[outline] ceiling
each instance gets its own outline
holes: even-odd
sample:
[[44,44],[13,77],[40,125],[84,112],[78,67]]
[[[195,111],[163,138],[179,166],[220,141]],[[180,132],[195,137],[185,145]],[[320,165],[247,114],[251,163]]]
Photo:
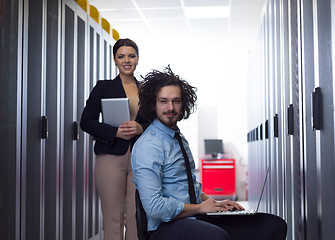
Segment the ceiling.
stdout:
[[[256,36],[259,23],[262,11],[263,5],[266,0],[90,0],[89,3],[97,8],[103,18],[107,19],[110,23],[112,28],[118,31],[121,38],[127,37],[131,38],[134,36],[151,36],[170,37],[174,38],[182,36],[191,36],[202,39],[209,39],[223,43],[228,41],[232,41],[247,44]],[[205,7],[208,6],[230,6],[230,18],[194,19],[186,18],[185,11],[185,7]]]

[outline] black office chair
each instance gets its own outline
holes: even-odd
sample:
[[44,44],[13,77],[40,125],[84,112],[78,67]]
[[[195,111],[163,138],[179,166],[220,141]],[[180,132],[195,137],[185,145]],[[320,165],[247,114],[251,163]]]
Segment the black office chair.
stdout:
[[138,190],[136,189],[135,195],[136,207],[136,215],[137,231],[137,235],[139,240],[149,240],[149,235],[147,231],[147,221],[146,214],[142,205],[139,194]]

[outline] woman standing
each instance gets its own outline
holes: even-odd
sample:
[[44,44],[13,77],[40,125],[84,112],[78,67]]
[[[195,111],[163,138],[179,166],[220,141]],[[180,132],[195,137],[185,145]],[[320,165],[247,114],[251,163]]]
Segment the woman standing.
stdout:
[[[135,188],[132,180],[133,176],[130,159],[130,151],[135,141],[148,125],[141,117],[138,113],[138,91],[139,83],[133,75],[139,60],[138,49],[136,43],[129,39],[119,39],[113,46],[114,61],[119,70],[119,74],[114,80],[108,80],[98,81],[91,93],[82,114],[80,126],[82,130],[90,134],[96,139],[94,151],[97,156],[95,168],[95,174],[96,182],[101,201],[103,215],[104,217],[104,239],[109,240],[113,239],[118,240],[123,239],[124,225],[126,221],[126,240],[133,240],[137,239],[136,223],[135,216]],[[130,108],[130,121],[124,122],[121,126],[116,127],[99,121],[99,116],[101,112],[101,99],[106,98],[125,98],[129,98]]]

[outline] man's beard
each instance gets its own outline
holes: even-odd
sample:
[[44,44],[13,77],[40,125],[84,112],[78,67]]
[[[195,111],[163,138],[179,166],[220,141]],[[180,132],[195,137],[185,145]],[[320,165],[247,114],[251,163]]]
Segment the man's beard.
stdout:
[[[159,121],[168,127],[172,129],[176,129],[177,123],[178,120],[173,120],[176,118],[172,117],[174,118],[168,118],[168,120],[166,121],[164,121],[158,117],[157,117]],[[167,114],[175,113],[177,112],[172,111],[174,112],[171,112],[163,113],[163,115],[169,113]]]

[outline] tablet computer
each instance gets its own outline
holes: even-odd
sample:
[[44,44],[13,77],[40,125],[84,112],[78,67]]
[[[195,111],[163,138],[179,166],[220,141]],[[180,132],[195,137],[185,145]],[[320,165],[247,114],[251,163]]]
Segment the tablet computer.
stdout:
[[115,127],[119,127],[123,122],[130,121],[130,117],[129,100],[128,98],[108,98],[106,99],[101,99],[102,111],[102,118],[103,122],[111,125]]

